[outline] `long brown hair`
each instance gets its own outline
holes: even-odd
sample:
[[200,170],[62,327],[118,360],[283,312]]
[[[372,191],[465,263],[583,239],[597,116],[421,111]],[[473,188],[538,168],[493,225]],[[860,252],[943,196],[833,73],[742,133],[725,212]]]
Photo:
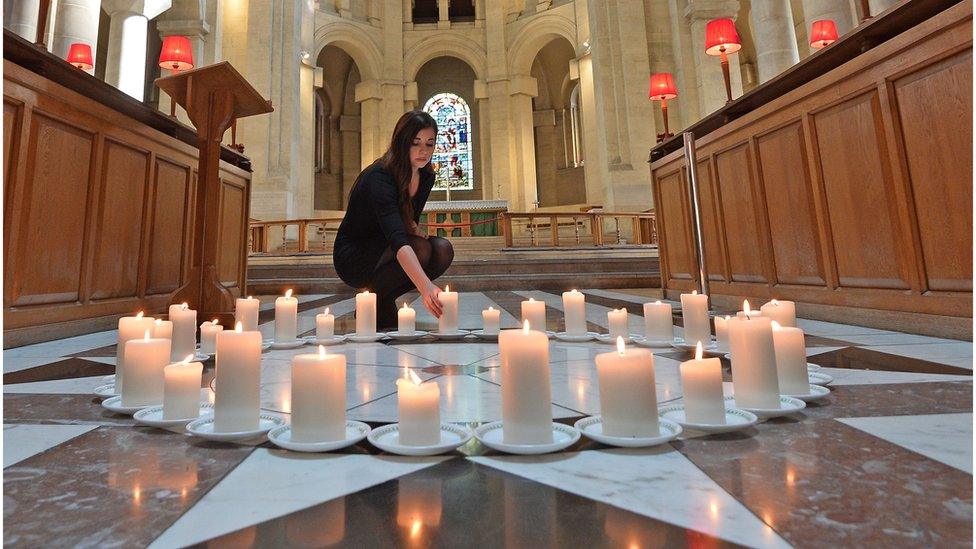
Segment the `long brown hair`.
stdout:
[[[405,227],[409,228],[413,222],[414,212],[413,203],[410,197],[410,182],[412,173],[410,150],[414,139],[421,130],[430,128],[434,130],[436,136],[438,129],[436,121],[426,112],[419,110],[415,110],[404,113],[397,122],[387,151],[377,162],[392,176],[398,187],[398,205]],[[433,176],[433,167],[429,163],[420,169],[421,175]]]

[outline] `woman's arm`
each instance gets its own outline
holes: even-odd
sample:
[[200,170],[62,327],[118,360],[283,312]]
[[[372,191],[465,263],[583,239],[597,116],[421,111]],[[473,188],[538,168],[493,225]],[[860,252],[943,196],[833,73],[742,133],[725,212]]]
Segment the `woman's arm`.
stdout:
[[396,258],[406,274],[413,283],[420,293],[426,307],[436,318],[440,318],[442,311],[442,307],[438,295],[441,290],[429,278],[421,266],[415,252],[410,245],[400,247],[396,254]]

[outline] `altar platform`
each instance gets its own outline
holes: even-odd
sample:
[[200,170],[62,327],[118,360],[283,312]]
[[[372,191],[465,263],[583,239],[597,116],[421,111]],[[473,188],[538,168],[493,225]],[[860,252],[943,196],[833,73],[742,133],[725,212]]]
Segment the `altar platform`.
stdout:
[[[687,431],[676,441],[648,449],[616,449],[583,439],[563,452],[540,456],[504,456],[473,441],[445,457],[413,458],[385,455],[366,442],[335,453],[297,455],[264,443],[256,446],[217,443],[136,425],[132,419],[103,410],[92,390],[114,371],[116,332],[109,331],[4,350],[4,544],[9,546],[296,547],[345,546],[730,546],[954,546],[972,543],[973,343],[800,318],[810,360],[833,379],[830,396],[789,417],[770,420],[742,433],[706,436]],[[498,345],[474,340],[445,343],[423,340],[411,343],[344,344],[329,349],[347,355],[348,417],[377,426],[396,421],[396,380],[406,365],[440,387],[442,420],[473,426],[501,418]],[[550,342],[553,417],[565,424],[600,411],[594,356],[611,348],[603,343],[566,343]],[[491,305],[502,311],[502,327],[516,327],[519,302],[526,297],[547,301],[549,329],[562,329],[562,301],[554,291],[485,291],[460,295],[460,328],[481,328],[481,310]],[[609,309],[626,307],[632,332],[642,331],[641,303],[650,300],[654,290],[585,290],[589,329],[606,333]],[[267,352],[262,356],[262,408],[288,420],[291,357],[305,349]],[[299,295],[299,332],[314,332],[314,315],[329,307],[337,318],[336,333],[353,331],[354,296]],[[661,405],[681,400],[678,366],[685,352],[656,350],[657,396]],[[261,332],[273,334],[273,297],[262,298]],[[437,324],[417,302],[418,329],[433,329]],[[213,362],[206,364],[204,386],[212,379]]]

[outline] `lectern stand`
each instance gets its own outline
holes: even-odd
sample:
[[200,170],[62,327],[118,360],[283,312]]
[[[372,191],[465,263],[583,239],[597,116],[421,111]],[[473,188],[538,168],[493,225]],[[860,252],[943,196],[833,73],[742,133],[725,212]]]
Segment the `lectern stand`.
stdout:
[[[218,319],[226,326],[232,326],[235,298],[245,291],[243,284],[233,291],[222,283],[218,274],[218,261],[222,246],[220,222],[220,181],[218,173],[222,138],[226,130],[239,118],[272,112],[274,108],[227,61],[182,72],[155,80],[155,84],[185,110],[196,129],[199,140],[199,156],[198,177],[195,195],[195,210],[192,222],[192,249],[188,280],[172,296],[171,303],[185,302],[198,311],[198,319]],[[242,265],[246,264],[247,238],[242,238],[239,242]]]

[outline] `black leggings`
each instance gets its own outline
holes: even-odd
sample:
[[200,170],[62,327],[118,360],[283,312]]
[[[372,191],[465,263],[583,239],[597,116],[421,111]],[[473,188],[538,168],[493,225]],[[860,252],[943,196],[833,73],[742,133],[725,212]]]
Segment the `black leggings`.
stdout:
[[[393,329],[397,327],[397,310],[396,299],[415,287],[391,251],[387,250],[378,262],[367,285],[377,294],[377,327]],[[422,268],[431,280],[435,280],[446,272],[454,259],[454,250],[449,240],[436,236],[426,238],[408,234],[408,242],[413,249]]]

